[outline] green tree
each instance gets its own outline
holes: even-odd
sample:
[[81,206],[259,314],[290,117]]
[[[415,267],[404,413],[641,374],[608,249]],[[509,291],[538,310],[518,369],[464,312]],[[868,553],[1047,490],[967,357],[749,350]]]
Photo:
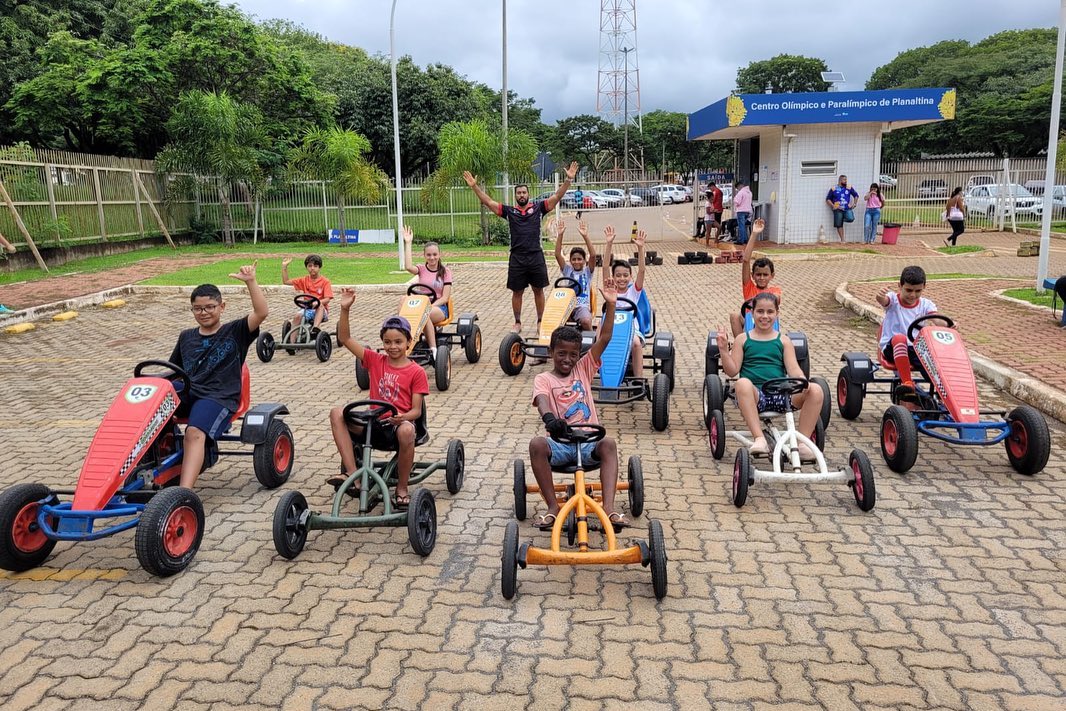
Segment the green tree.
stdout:
[[739,69],[737,73],[737,93],[746,94],[764,93],[768,85],[774,93],[791,93],[828,91],[830,84],[821,79],[820,73],[829,70],[824,60],[800,55],[780,54],[770,59],[752,62],[746,67]]
[[[619,129],[600,117],[588,114],[582,114],[559,120],[549,134],[549,150],[554,162],[561,164],[576,160],[582,165],[589,166],[598,172],[605,168],[606,162],[621,154],[623,141]],[[630,135],[632,141],[633,130],[631,126]]]
[[191,91],[181,97],[167,125],[167,130],[172,139],[157,156],[157,168],[160,173],[183,174],[177,190],[188,190],[196,183],[216,190],[221,203],[223,240],[230,245],[235,243],[230,200],[231,191],[240,183],[246,186],[254,193],[261,189],[266,179],[264,164],[271,162],[267,148],[268,136],[263,129],[263,118],[256,107],[238,102],[225,93]]
[[[505,162],[502,144],[502,131],[499,125],[480,119],[465,122],[453,122],[443,126],[438,137],[439,167],[429,177],[423,187],[422,198],[425,204],[446,194],[447,190],[459,183],[465,170],[471,172],[491,195],[490,185],[500,173],[507,171],[513,183],[530,181],[534,179],[532,165],[537,153],[537,144],[534,138],[523,130],[509,128],[507,158]],[[480,216],[483,244],[490,243],[487,212],[482,205]]]
[[293,169],[313,179],[331,182],[337,202],[338,224],[341,246],[347,246],[345,212],[346,202],[377,202],[389,181],[384,172],[366,159],[371,147],[367,139],[354,131],[337,128],[308,130],[301,144],[293,153],[291,163]]
[[687,114],[657,110],[643,115],[643,131],[640,135],[631,126],[630,131],[631,149],[643,147],[647,165],[659,165],[665,152],[666,167],[689,174],[700,168],[718,168],[732,165],[733,141],[688,141],[687,136]]

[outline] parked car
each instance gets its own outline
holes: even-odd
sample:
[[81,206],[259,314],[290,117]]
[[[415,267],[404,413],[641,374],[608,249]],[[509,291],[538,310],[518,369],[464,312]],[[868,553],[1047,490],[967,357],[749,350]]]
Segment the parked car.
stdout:
[[619,189],[608,188],[598,191],[601,195],[609,198],[614,197],[618,198],[623,205],[627,203],[631,206],[642,206],[644,202],[643,198],[636,194],[635,190],[631,191],[628,197],[623,190]]
[[895,188],[898,184],[898,180],[892,176],[885,174],[879,175],[878,182],[879,186],[883,189]]
[[984,185],[995,185],[998,181],[994,176],[988,175],[975,175],[970,177],[965,187],[966,191],[968,191],[972,188]]
[[607,200],[595,194],[595,191],[583,190],[583,205],[577,206],[576,190],[568,190],[561,201],[564,208],[575,209],[581,209],[604,208],[608,206]]
[[946,198],[948,194],[948,189],[946,181],[942,179],[937,178],[935,179],[925,179],[918,185],[917,198],[931,198],[942,197]]
[[989,218],[994,218],[998,209],[1003,209],[1005,215],[1010,215],[1012,210],[1018,217],[1040,217],[1042,210],[1042,200],[1019,184],[999,185],[992,184],[973,187],[966,195],[965,202],[971,214],[979,215]]
[[605,207],[619,207],[623,205],[625,201],[624,196],[619,196],[611,194],[609,195],[601,190],[594,191],[590,190],[585,194],[602,199],[605,203]]
[[679,186],[663,184],[655,186],[651,188],[659,193],[659,202],[662,204],[685,203],[685,193]]
[[644,205],[656,205],[660,204],[660,196],[659,191],[653,188],[643,187],[631,189],[630,194],[631,196],[635,196],[641,200]]

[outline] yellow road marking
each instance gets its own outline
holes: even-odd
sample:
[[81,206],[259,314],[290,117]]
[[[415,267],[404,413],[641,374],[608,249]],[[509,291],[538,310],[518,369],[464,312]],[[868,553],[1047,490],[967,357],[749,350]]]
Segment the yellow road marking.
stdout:
[[124,569],[64,569],[41,567],[22,572],[0,572],[0,579],[43,581],[47,580],[64,582],[76,579],[89,581],[100,580],[121,580],[128,572]]
[[76,318],[79,312],[71,310],[72,311],[67,311],[57,314],[52,317],[52,320],[58,322],[67,321]]
[[36,329],[36,325],[31,322],[27,322],[10,326],[4,329],[5,333],[12,335],[28,332]]

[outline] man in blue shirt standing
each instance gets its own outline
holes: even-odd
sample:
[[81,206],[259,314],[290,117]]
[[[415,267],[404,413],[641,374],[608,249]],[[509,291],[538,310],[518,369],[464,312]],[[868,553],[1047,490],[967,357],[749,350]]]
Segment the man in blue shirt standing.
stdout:
[[839,175],[838,184],[831,188],[826,197],[826,203],[833,211],[833,223],[841,243],[845,242],[844,222],[854,222],[854,208],[857,203],[858,195],[854,188],[850,187],[846,175]]

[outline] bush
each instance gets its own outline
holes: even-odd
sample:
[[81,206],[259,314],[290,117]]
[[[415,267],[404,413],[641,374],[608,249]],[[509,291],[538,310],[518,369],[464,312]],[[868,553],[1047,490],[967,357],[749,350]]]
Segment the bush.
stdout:
[[221,235],[219,229],[212,221],[202,218],[198,218],[194,217],[190,218],[189,227],[189,234],[192,236],[194,244],[207,244],[221,242]]

